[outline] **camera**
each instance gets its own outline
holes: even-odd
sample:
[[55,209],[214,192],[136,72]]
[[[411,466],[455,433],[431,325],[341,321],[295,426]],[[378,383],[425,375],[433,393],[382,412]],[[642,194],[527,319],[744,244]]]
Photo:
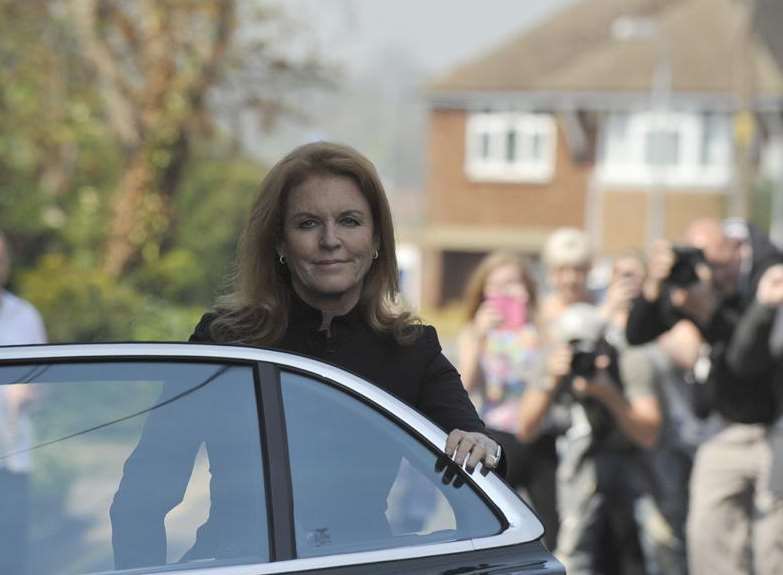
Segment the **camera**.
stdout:
[[574,341],[570,343],[572,354],[570,366],[570,377],[583,377],[588,379],[594,376],[596,371],[595,361],[598,356],[598,351],[594,342]]
[[675,260],[669,275],[666,280],[668,284],[678,287],[687,287],[699,282],[699,277],[697,273],[697,265],[707,262],[704,253],[701,249],[693,247],[685,246],[673,246],[673,251],[675,256]]
[[572,391],[572,387],[574,378],[579,377],[590,379],[595,376],[597,370],[595,365],[596,359],[600,353],[594,341],[573,340],[568,343],[572,351],[569,373],[561,379],[558,385],[558,395],[570,395]]
[[595,376],[597,371],[596,360],[599,356],[605,355],[609,359],[607,368],[611,375],[619,380],[619,373],[617,369],[618,350],[603,337],[602,337],[595,341],[587,340],[573,340],[569,342],[572,354],[568,379],[572,379],[576,377],[581,377],[589,379]]

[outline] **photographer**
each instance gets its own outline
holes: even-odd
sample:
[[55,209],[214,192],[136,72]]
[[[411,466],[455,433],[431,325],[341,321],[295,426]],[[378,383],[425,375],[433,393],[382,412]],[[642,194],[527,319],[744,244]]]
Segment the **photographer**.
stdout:
[[571,574],[625,572],[626,562],[638,562],[638,543],[627,538],[635,532],[634,505],[646,488],[646,480],[637,447],[651,447],[655,442],[662,418],[654,389],[648,356],[641,350],[617,351],[603,339],[605,323],[597,307],[578,302],[566,308],[552,329],[553,346],[543,372],[525,392],[520,403],[520,435],[527,440],[533,439],[551,410],[566,407],[570,413],[570,425],[558,444],[561,458],[557,476],[558,499],[561,522],[556,553]]
[[653,340],[683,319],[693,321],[708,342],[726,342],[730,337],[742,311],[751,301],[757,284],[765,269],[781,260],[781,255],[761,232],[751,225],[735,220],[729,221],[725,229],[717,219],[704,218],[693,221],[686,231],[684,245],[675,246],[664,240],[657,241],[648,257],[648,274],[640,297],[635,300],[629,315],[626,336],[630,345],[640,345]]
[[[634,302],[625,335],[631,344],[641,344],[652,340],[683,319],[690,321],[699,329],[710,350],[697,365],[694,409],[704,417],[712,410],[720,416],[721,429],[698,449],[690,482],[690,503],[687,532],[689,566],[692,574],[753,573],[751,550],[760,544],[760,532],[750,529],[756,512],[753,505],[760,469],[748,455],[764,449],[764,438],[775,411],[775,398],[767,378],[757,377],[752,385],[740,378],[727,362],[726,348],[744,311],[751,303],[758,277],[780,257],[765,238],[755,230],[735,221],[725,230],[716,219],[700,219],[691,224],[686,233],[686,245],[676,249],[665,242],[656,243],[650,258],[650,273],[641,297]],[[771,565],[764,565],[764,555],[756,550],[755,567],[759,573],[772,572]]]
[[[739,398],[744,394],[767,397],[770,410],[769,425],[730,425],[703,448],[697,456],[700,474],[700,490],[693,489],[692,497],[699,498],[691,516],[694,573],[779,573],[783,560],[783,416],[783,281],[783,265],[777,264],[768,268],[760,278],[754,299],[739,321],[725,353],[725,365],[732,378],[724,384]],[[719,558],[708,552],[719,545],[731,554]],[[719,522],[712,529],[702,530],[715,520]]]

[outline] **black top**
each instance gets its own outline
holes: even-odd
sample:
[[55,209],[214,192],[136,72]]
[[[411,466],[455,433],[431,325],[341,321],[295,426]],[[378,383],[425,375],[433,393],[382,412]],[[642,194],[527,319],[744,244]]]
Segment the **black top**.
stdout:
[[[417,409],[447,432],[456,429],[485,433],[485,427],[463,387],[459,373],[443,354],[435,329],[431,326],[421,326],[420,336],[410,345],[399,344],[391,335],[378,334],[367,325],[359,309],[355,308],[346,315],[333,317],[329,336],[321,329],[322,313],[296,297],[292,297],[289,326],[282,340],[271,347],[284,351],[298,353],[324,361],[351,372],[391,393],[409,405]],[[216,316],[212,312],[203,316],[189,341],[199,343],[216,343],[210,334],[209,327]]]
[[766,407],[771,419],[775,419],[775,427],[769,434],[772,457],[769,484],[772,491],[779,497],[783,497],[783,342],[775,329],[777,309],[756,302],[748,309],[739,323],[727,350],[726,361],[728,366],[741,380],[737,393],[758,397],[757,401]]
[[[649,301],[643,295],[636,298],[632,303],[626,327],[626,338],[630,345],[643,345],[655,339],[670,329],[678,322],[683,319],[690,319],[672,304],[667,293],[664,288],[664,293],[656,301]],[[734,327],[739,319],[744,303],[739,294],[722,298],[706,326],[695,322],[706,341],[712,344],[726,341],[731,337]]]
[[[783,261],[783,254],[761,233],[751,225],[749,229],[752,253],[750,268],[743,273],[739,279],[736,293],[721,300],[715,312],[706,325],[695,324],[711,347],[710,356],[712,367],[705,385],[697,385],[694,389],[694,411],[703,418],[713,409],[730,422],[747,423],[771,423],[777,409],[774,389],[769,377],[761,377],[752,383],[737,369],[736,352],[734,352],[735,361],[727,360],[727,348],[732,340],[734,349],[746,349],[747,336],[736,337],[735,333],[741,324],[741,318],[752,305],[759,280],[769,267]],[[640,345],[651,341],[669,329],[681,319],[689,319],[671,303],[668,291],[664,288],[657,301],[648,301],[642,295],[633,302],[626,328],[626,338],[631,345]]]
[[773,337],[774,327],[777,309],[756,302],[749,307],[738,324],[726,352],[726,365],[738,380],[736,392],[739,395],[750,395],[757,398],[757,403],[769,415],[764,422],[769,422],[783,415],[783,349],[783,343],[779,337]]
[[[740,423],[770,423],[775,411],[774,394],[769,381],[763,378],[751,386],[727,361],[726,351],[742,315],[742,298],[735,296],[723,300],[707,326],[696,325],[710,346],[711,367],[707,381],[693,387],[692,407],[695,414],[704,419],[714,410],[728,421]],[[653,303],[639,297],[633,304],[627,327],[627,339],[631,345],[643,344],[671,328],[680,319],[685,318],[663,297]]]
[[[713,316],[705,326],[695,323],[708,343],[712,344],[726,344],[731,337],[742,313],[751,305],[755,297],[756,288],[761,277],[770,266],[783,262],[783,255],[759,229],[749,223],[748,228],[752,254],[749,268],[739,278],[736,293],[721,300]],[[641,295],[633,302],[626,328],[626,339],[632,345],[641,345],[651,341],[667,331],[682,319],[690,319],[672,305],[665,285],[660,296],[656,301],[649,301]]]

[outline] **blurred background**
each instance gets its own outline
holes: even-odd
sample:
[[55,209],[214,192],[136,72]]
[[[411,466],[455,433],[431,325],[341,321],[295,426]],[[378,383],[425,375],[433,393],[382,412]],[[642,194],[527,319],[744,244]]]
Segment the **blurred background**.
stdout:
[[182,340],[223,287],[246,211],[266,169],[297,144],[322,138],[352,144],[379,167],[395,212],[405,299],[448,336],[465,280],[483,255],[498,248],[522,252],[537,260],[546,236],[561,225],[586,229],[602,258],[649,245],[657,237],[675,239],[697,215],[748,218],[779,241],[783,224],[783,39],[783,6],[774,0],[490,0],[476,3],[357,0],[167,0],[0,0],[0,224],[14,256],[9,289],[32,302],[41,311],[51,341]]

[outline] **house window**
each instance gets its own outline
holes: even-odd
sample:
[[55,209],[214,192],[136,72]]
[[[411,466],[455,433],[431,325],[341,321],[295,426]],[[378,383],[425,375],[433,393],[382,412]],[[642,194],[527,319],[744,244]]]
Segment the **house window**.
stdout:
[[556,137],[556,129],[553,117],[547,114],[495,113],[470,114],[467,124],[466,159],[466,173],[470,179],[478,181],[543,182],[550,180],[554,172]]
[[731,136],[729,117],[723,114],[709,113],[646,113],[610,113],[605,126],[606,136],[599,171],[600,178],[606,183],[614,184],[719,187],[729,183],[732,169]]
[[670,168],[674,167],[678,164],[680,147],[680,135],[677,130],[669,129],[662,130],[651,130],[645,134],[644,159],[646,164],[653,167]]

